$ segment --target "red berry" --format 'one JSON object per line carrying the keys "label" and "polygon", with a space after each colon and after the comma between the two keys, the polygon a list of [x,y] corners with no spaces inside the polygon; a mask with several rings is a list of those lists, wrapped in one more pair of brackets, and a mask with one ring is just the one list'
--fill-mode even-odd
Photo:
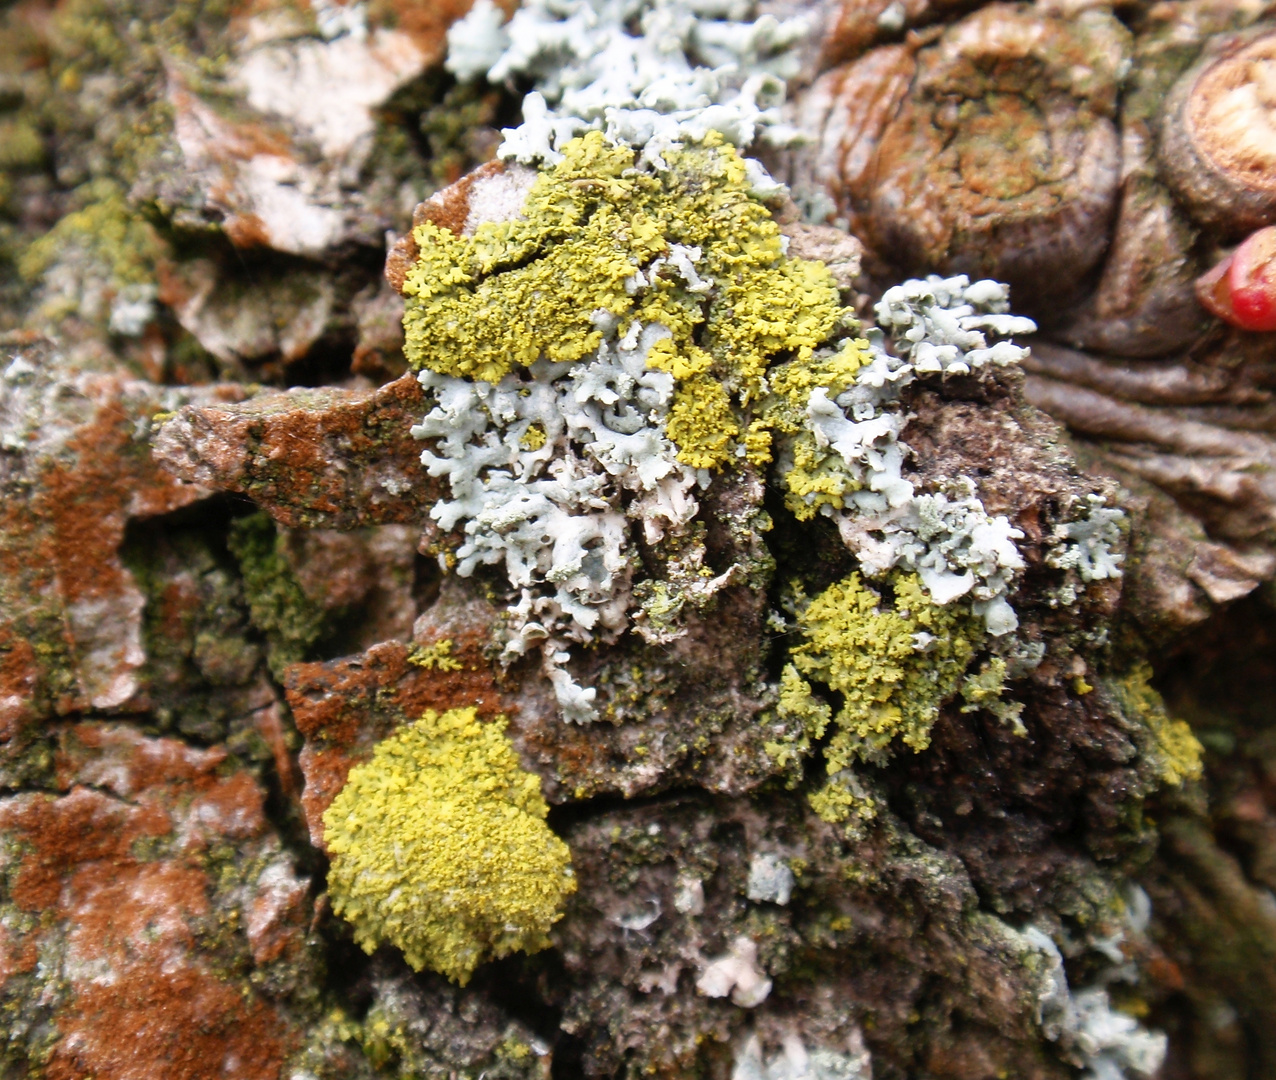
{"label": "red berry", "polygon": [[1276,227],[1266,227],[1252,234],[1235,250],[1227,276],[1234,324],[1243,329],[1253,331],[1276,331]]}

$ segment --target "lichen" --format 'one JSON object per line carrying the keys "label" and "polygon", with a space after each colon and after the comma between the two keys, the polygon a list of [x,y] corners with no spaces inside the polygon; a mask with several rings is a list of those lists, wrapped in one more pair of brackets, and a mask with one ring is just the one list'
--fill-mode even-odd
{"label": "lichen", "polygon": [[[718,132],[742,149],[759,137],[772,145],[788,145],[798,134],[781,116],[786,81],[801,69],[798,47],[808,34],[808,20],[802,17],[781,21],[769,14],[750,21],[750,6],[622,0],[589,0],[573,3],[533,0],[520,6],[506,27],[492,0],[482,0],[449,31],[448,68],[464,80],[484,76],[495,86],[519,77],[533,79],[535,88],[523,101],[523,124],[506,131],[501,156],[524,162],[557,162],[565,144],[583,131],[604,129],[610,141],[642,148],[644,161],[660,162],[664,150]],[[775,186],[755,161],[754,174]]]}
{"label": "lichen", "polygon": [[463,669],[464,663],[452,655],[453,639],[443,639],[426,646],[418,646],[408,655],[408,662],[427,670],[448,671],[458,671]]}
{"label": "lichen", "polygon": [[115,182],[103,180],[87,184],[76,193],[83,206],[63,216],[49,231],[29,245],[18,259],[18,272],[29,281],[42,284],[41,313],[53,321],[74,314],[90,320],[104,319],[113,332],[135,336],[154,316],[157,291],[157,265],[164,256],[165,246],[152,226],[128,204]]}
{"label": "lichen", "polygon": [[569,849],[544,823],[548,810],[536,776],[523,771],[504,731],[505,721],[480,722],[473,708],[427,713],[378,745],[371,760],[352,769],[346,784],[324,815],[325,840],[332,860],[328,880],[334,910],[353,924],[356,941],[370,953],[383,941],[398,946],[413,969],[431,968],[464,985],[480,961],[518,951],[533,952],[549,945],[548,930],[560,916],[563,901],[576,888]]}
{"label": "lichen", "polygon": [[596,131],[565,145],[561,162],[538,176],[517,219],[480,224],[472,236],[458,236],[427,221],[416,228],[419,259],[406,278],[405,351],[412,364],[447,375],[497,382],[516,368],[542,360],[574,364],[597,352],[605,340],[625,340],[633,328],[658,324],[667,331],[647,348],[649,366],[672,375],[678,387],[671,424],[683,428],[679,458],[694,467],[719,467],[742,453],[735,437],[746,426],[731,405],[759,398],[769,359],[790,350],[804,360],[839,328],[842,311],[834,281],[822,264],[786,257],[780,232],[764,205],[752,198],[744,159],[717,136],[667,155],[668,169],[653,173],[637,170],[633,149],[611,145]]}
{"label": "lichen", "polygon": [[1128,528],[1127,516],[1118,508],[1108,507],[1103,496],[1091,493],[1087,498],[1084,515],[1055,527],[1051,537],[1058,545],[1046,556],[1048,565],[1061,569],[1074,569],[1085,583],[1121,577],[1124,553],[1118,550],[1123,541],[1122,528]]}
{"label": "lichen", "polygon": [[[767,368],[778,355],[815,362],[815,348],[841,332],[845,318],[832,277],[821,264],[787,257],[777,224],[750,192],[744,160],[718,137],[666,154],[667,170],[637,169],[634,151],[593,133],[564,146],[560,163],[536,177],[518,218],[479,225],[472,236],[457,236],[428,222],[417,228],[418,261],[406,277],[405,350],[437,404],[412,433],[440,441],[422,457],[433,475],[447,475],[453,499],[438,502],[431,515],[446,528],[463,527],[467,541],[455,552],[457,572],[466,577],[482,565],[502,565],[514,590],[507,657],[539,647],[566,719],[582,721],[594,718],[594,690],[577,687],[564,669],[567,642],[607,643],[628,627],[636,550],[629,522],[640,522],[647,545],[676,540],[699,510],[695,492],[711,482],[712,472],[745,460],[758,466],[770,460],[770,432],[762,410]],[[652,641],[671,641],[682,609],[702,607],[729,579],[689,562],[683,577],[639,589],[639,627]]]}
{"label": "lichen", "polygon": [[[942,704],[959,692],[965,674],[986,634],[979,622],[958,608],[936,605],[913,574],[895,574],[888,581],[891,598],[865,585],[857,572],[836,583],[812,600],[798,618],[804,641],[792,650],[787,692],[793,698],[810,693],[809,679],[836,695],[838,706],[829,712],[834,728],[825,750],[826,769],[831,776],[860,760],[880,764],[897,741],[918,752],[929,746],[929,734]],[[813,720],[811,737],[824,738],[817,711],[805,706]]]}
{"label": "lichen", "polygon": [[1006,658],[996,656],[985,662],[977,673],[967,675],[961,684],[960,691],[963,702],[961,712],[966,713],[984,711],[989,713],[1011,729],[1015,735],[1022,737],[1028,734],[1021,718],[1024,708],[1023,703],[1005,700],[1007,665]]}
{"label": "lichen", "polygon": [[[404,277],[406,354],[435,405],[412,433],[437,441],[421,458],[452,490],[431,512],[445,530],[464,530],[454,569],[466,577],[482,566],[501,566],[511,591],[503,654],[506,662],[537,648],[565,719],[582,723],[597,718],[597,688],[579,686],[567,670],[572,645],[612,644],[631,626],[656,645],[685,633],[685,611],[703,609],[736,571],[681,573],[660,546],[679,542],[699,512],[698,496],[727,469],[772,467],[799,522],[820,514],[833,518],[866,577],[883,578],[897,569],[917,576],[935,605],[965,597],[992,637],[1008,635],[1019,623],[1007,597],[1024,563],[1014,543],[1024,535],[1003,516],[988,515],[968,477],[952,477],[923,492],[906,475],[904,388],[921,378],[966,375],[1020,361],[1027,351],[1001,337],[1035,330],[1032,321],[1009,314],[1006,288],[995,282],[931,276],[888,289],[875,311],[881,328],[863,336],[826,266],[787,255],[787,241],[763,200],[780,191],[758,163],[740,155],[764,124],[755,108],[768,80],[792,66],[790,29],[732,12],[710,24],[699,7],[584,2],[559,9],[533,1],[505,27],[491,4],[481,3],[451,33],[449,67],[461,77],[531,74],[542,92],[526,97],[523,126],[507,131],[502,156],[538,168],[510,165],[499,180],[508,206],[455,232],[427,219],[413,230],[417,258]],[[696,66],[707,57],[738,60],[762,81]],[[636,581],[638,569],[655,563],[672,571]]]}
{"label": "lichen", "polygon": [[1034,330],[1032,321],[1007,314],[1007,288],[990,280],[971,282],[963,274],[947,279],[934,276],[888,288],[874,310],[880,327],[843,346],[841,356],[814,356],[811,371],[777,369],[774,380],[784,397],[770,408],[771,423],[785,435],[776,463],[787,488],[789,508],[802,520],[819,513],[836,521],[845,545],[856,554],[867,576],[876,577],[898,567],[918,573],[932,598],[943,605],[968,594],[992,636],[1005,636],[1019,625],[1007,597],[1023,562],[1014,542],[1024,535],[1003,516],[988,515],[969,477],[956,477],[932,492],[921,492],[904,474],[907,449],[901,437],[909,418],[900,398],[903,390],[918,379],[959,375],[1019,362],[1027,350],[1004,339],[989,345],[988,338]]}
{"label": "lichen", "polygon": [[1173,786],[1200,779],[1203,769],[1202,762],[1203,748],[1185,721],[1173,719],[1168,714],[1161,696],[1150,683],[1152,672],[1150,665],[1140,663],[1122,677],[1112,681],[1109,685],[1126,717],[1145,726],[1153,737],[1152,748],[1157,774],[1163,783]]}
{"label": "lichen", "polygon": [[858,777],[850,769],[843,769],[832,776],[821,786],[808,794],[807,800],[812,810],[823,820],[831,824],[854,827],[847,829],[850,834],[877,817],[878,809],[876,800],[865,791]]}
{"label": "lichen", "polygon": [[1022,961],[1039,979],[1037,1019],[1044,1036],[1057,1043],[1073,1064],[1086,1070],[1084,1077],[1093,1080],[1122,1080],[1157,1076],[1166,1058],[1168,1039],[1164,1033],[1146,1029],[1136,1018],[1113,1009],[1108,988],[1100,984],[1073,991],[1069,984],[1061,951],[1049,936],[1031,924],[1022,933],[1006,927],[1003,932],[1019,946]]}

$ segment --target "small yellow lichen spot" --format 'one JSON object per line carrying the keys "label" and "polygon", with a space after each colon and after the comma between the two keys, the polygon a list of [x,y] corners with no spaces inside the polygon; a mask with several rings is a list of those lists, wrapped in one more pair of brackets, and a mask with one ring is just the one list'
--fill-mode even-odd
{"label": "small yellow lichen spot", "polygon": [[153,284],[156,279],[156,263],[164,253],[162,241],[147,220],[131,208],[119,186],[110,181],[100,180],[86,185],[76,193],[88,201],[84,208],[65,215],[46,233],[30,245],[19,259],[18,268],[23,277],[34,281],[55,263],[64,249],[73,248],[103,264],[114,286]]}
{"label": "small yellow lichen spot", "polygon": [[462,670],[464,666],[462,662],[451,655],[453,644],[452,639],[442,639],[428,646],[419,646],[413,649],[408,658],[408,662],[427,670],[454,671]]}
{"label": "small yellow lichen spot", "polygon": [[1154,737],[1153,751],[1158,773],[1163,783],[1178,787],[1185,781],[1195,781],[1201,778],[1203,748],[1185,721],[1172,719],[1167,713],[1161,695],[1150,685],[1151,667],[1141,663],[1124,677],[1109,684],[1127,718],[1144,724]]}
{"label": "small yellow lichen spot", "polygon": [[331,859],[328,881],[333,909],[353,924],[355,940],[369,953],[384,941],[398,946],[413,969],[431,968],[464,985],[479,962],[515,951],[536,951],[549,945],[548,930],[559,919],[564,899],[576,889],[569,848],[546,826],[547,807],[536,776],[524,771],[504,731],[505,721],[479,722],[472,707],[439,714],[430,711],[377,746],[372,760],[351,770],[346,784],[324,815],[325,840]]}
{"label": "small yellow lichen spot", "polygon": [[519,441],[522,448],[529,451],[535,451],[541,449],[545,444],[548,438],[547,433],[543,425],[539,423],[532,423],[527,429]]}
{"label": "small yellow lichen spot", "polygon": [[1007,665],[1003,657],[994,657],[983,664],[979,672],[970,674],[964,678],[960,690],[963,702],[962,713],[984,711],[996,717],[1019,737],[1026,737],[1028,733],[1021,719],[1024,705],[1005,698]]}

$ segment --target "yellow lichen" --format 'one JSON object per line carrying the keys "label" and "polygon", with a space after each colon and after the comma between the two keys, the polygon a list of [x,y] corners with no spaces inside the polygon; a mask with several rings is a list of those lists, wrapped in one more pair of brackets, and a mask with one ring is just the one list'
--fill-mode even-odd
{"label": "yellow lichen", "polygon": [[[634,323],[663,325],[671,332],[650,351],[649,365],[673,375],[677,386],[666,428],[685,464],[716,469],[741,457],[760,465],[771,459],[766,369],[778,360],[798,367],[831,363],[854,372],[862,342],[840,350],[831,342],[847,322],[834,280],[823,264],[785,256],[780,230],[764,205],[751,196],[745,164],[738,152],[712,133],[702,144],[664,153],[668,168],[652,175],[635,168],[635,152],[592,132],[565,145],[562,162],[538,176],[517,219],[482,224],[467,238],[426,222],[413,232],[420,254],[405,280],[405,353],[412,364],[448,375],[492,381],[538,360],[577,361],[589,355],[603,339],[598,312],[609,312],[622,336]],[[709,286],[694,289],[670,263],[653,267],[674,245],[701,250],[694,272]],[[644,288],[632,289],[640,271],[651,279]]]}
{"label": "yellow lichen", "polygon": [[897,573],[885,582],[894,594],[889,604],[855,574],[832,585],[808,604],[799,621],[805,640],[793,650],[787,691],[792,701],[811,693],[810,679],[836,694],[840,706],[831,714],[835,730],[824,753],[830,776],[850,767],[856,760],[881,761],[896,740],[918,752],[929,745],[929,734],[942,703],[956,695],[984,634],[980,620],[962,608],[939,606],[930,599],[916,575]]}
{"label": "yellow lichen", "polygon": [[102,264],[107,278],[113,286],[152,284],[156,279],[155,265],[163,255],[162,244],[150,224],[129,207],[122,194],[112,182],[104,181],[87,185],[78,192],[88,204],[62,217],[47,233],[29,246],[18,261],[19,272],[29,280],[36,280],[58,261],[66,249],[75,248]]}
{"label": "yellow lichen", "polygon": [[1193,781],[1201,778],[1203,748],[1185,721],[1172,719],[1167,712],[1160,694],[1150,685],[1151,667],[1141,663],[1122,678],[1109,684],[1123,712],[1128,718],[1144,725],[1153,736],[1153,753],[1159,779],[1172,786],[1179,786],[1185,781]]}
{"label": "yellow lichen", "polygon": [[1024,706],[1020,703],[1006,700],[1004,696],[1007,667],[1005,658],[995,657],[983,664],[979,672],[966,676],[962,683],[960,692],[964,703],[961,709],[963,713],[982,711],[989,713],[1009,727],[1016,736],[1027,737],[1027,730],[1021,719]]}
{"label": "yellow lichen", "polygon": [[539,423],[532,423],[520,440],[520,445],[525,449],[531,451],[539,450],[545,445],[548,436],[545,427]]}
{"label": "yellow lichen", "polygon": [[785,476],[787,508],[800,520],[810,520],[824,504],[842,510],[848,497],[861,486],[848,472],[839,452],[819,443],[806,420],[806,410],[811,391],[818,387],[825,388],[829,397],[834,398],[854,385],[856,373],[869,360],[868,341],[861,339],[846,339],[837,350],[823,350],[805,358],[800,357],[777,366],[768,376],[772,394],[766,404],[765,416],[771,428],[791,439],[792,463]]}
{"label": "yellow lichen", "polygon": [[331,859],[328,883],[334,910],[353,924],[355,940],[369,953],[384,941],[398,946],[413,969],[431,968],[464,985],[479,962],[515,951],[535,951],[549,945],[547,934],[575,886],[568,847],[546,826],[547,807],[536,776],[523,771],[504,731],[504,721],[479,722],[472,707],[439,714],[430,711],[377,746],[372,760],[351,770],[347,783],[324,815],[325,839]]}
{"label": "yellow lichen", "polygon": [[844,825],[854,819],[861,825],[877,818],[877,803],[863,791],[853,773],[844,770],[835,776],[831,777],[819,788],[808,795],[807,800],[814,813],[830,824]]}
{"label": "yellow lichen", "polygon": [[452,671],[462,670],[464,666],[461,661],[452,656],[453,639],[443,639],[426,646],[416,646],[408,656],[408,662],[427,670]]}
{"label": "yellow lichen", "polygon": [[795,666],[787,663],[781,673],[777,713],[785,725],[785,737],[764,743],[764,749],[780,769],[790,773],[790,787],[795,786],[800,778],[800,765],[815,742],[822,738],[832,717],[832,711],[829,705],[814,695],[811,686],[799,674]]}

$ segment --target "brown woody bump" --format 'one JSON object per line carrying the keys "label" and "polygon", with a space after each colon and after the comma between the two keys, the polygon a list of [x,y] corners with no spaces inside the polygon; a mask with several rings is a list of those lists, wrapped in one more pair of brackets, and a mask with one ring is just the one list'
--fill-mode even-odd
{"label": "brown woody bump", "polygon": [[1159,154],[1165,177],[1198,221],[1235,237],[1276,221],[1276,33],[1269,28],[1248,31],[1214,40],[1201,59],[1179,79],[1167,100]]}

